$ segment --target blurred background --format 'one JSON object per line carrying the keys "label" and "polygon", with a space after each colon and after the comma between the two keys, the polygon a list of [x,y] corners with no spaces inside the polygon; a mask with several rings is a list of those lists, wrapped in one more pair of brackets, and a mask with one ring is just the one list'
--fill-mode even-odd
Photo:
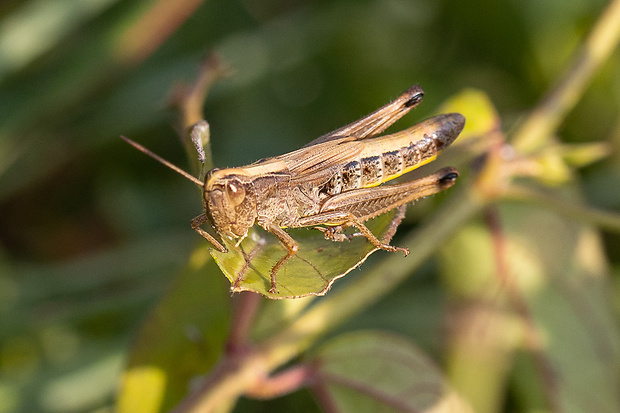
{"label": "blurred background", "polygon": [[[554,81],[607,3],[601,0],[485,1],[378,0],[336,1],[306,0],[219,0],[178,2],[171,0],[5,0],[0,3],[0,412],[111,412],[117,384],[129,348],[144,318],[161,298],[197,243],[202,242],[189,227],[189,220],[203,211],[195,186],[120,141],[123,133],[185,169],[188,162],[175,130],[175,112],[168,107],[174,86],[194,80],[203,59],[213,51],[233,69],[229,77],[215,84],[206,102],[205,117],[210,122],[214,163],[220,167],[241,165],[294,149],[373,110],[417,82],[426,92],[423,104],[399,124],[408,125],[433,113],[443,100],[467,87],[486,92],[499,112],[505,132],[539,100]],[[615,52],[559,131],[561,141],[575,143],[608,141],[614,149],[611,156],[579,171],[583,194],[590,204],[612,211],[620,209],[620,53]],[[612,265],[616,293],[620,259],[620,237],[603,232],[604,250]],[[428,280],[429,303],[436,297],[436,287]],[[613,295],[616,314],[620,307],[617,294]]]}

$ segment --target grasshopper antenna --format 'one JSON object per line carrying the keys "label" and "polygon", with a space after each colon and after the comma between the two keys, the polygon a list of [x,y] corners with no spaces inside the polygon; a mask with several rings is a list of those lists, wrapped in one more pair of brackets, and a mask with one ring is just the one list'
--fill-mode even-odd
{"label": "grasshopper antenna", "polygon": [[205,184],[200,180],[177,166],[164,159],[138,143],[122,135],[120,137],[126,142],[141,152],[149,156],[164,165],[183,176],[197,185],[201,187]]}

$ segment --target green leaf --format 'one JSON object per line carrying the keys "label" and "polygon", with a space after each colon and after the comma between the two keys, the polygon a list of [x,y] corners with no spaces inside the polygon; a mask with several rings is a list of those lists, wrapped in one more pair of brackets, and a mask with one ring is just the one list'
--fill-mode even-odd
{"label": "green leaf", "polygon": [[467,403],[451,389],[443,375],[431,359],[413,344],[402,338],[387,333],[366,331],[344,334],[323,345],[317,352],[315,362],[317,367],[318,383],[315,387],[319,402],[335,411],[341,411],[361,413],[366,412],[401,412],[405,411],[420,412],[471,412]]}
{"label": "green leaf", "polygon": [[224,279],[220,276],[218,268],[208,254],[205,248],[200,248],[194,254],[187,269],[175,280],[175,284],[168,294],[158,305],[143,325],[131,350],[126,369],[123,375],[119,391],[117,411],[151,413],[167,411],[179,403],[189,390],[191,378],[207,373],[221,355],[228,330],[229,318],[229,299]]}
{"label": "green leaf", "polygon": [[532,158],[536,164],[535,172],[533,176],[541,183],[551,186],[557,186],[572,181],[574,174],[574,169],[585,166],[598,161],[610,155],[611,147],[607,142],[596,142],[585,144],[553,144],[540,149]]}
{"label": "green leaf", "polygon": [[[211,249],[212,255],[230,282],[232,292],[253,291],[270,298],[294,298],[312,295],[323,295],[328,291],[334,281],[364,262],[367,257],[377,250],[371,243],[361,236],[352,237],[349,241],[338,242],[326,240],[320,231],[308,228],[286,230],[300,245],[298,253],[289,260],[277,273],[277,286],[279,291],[275,294],[269,293],[271,268],[286,254],[285,246],[273,235],[255,226],[238,248],[230,240],[224,240],[229,252],[223,253]],[[393,234],[395,228],[393,223],[396,212],[392,211],[367,222],[367,226],[378,238],[388,242]]]}
{"label": "green leaf", "polygon": [[599,161],[609,156],[612,152],[612,147],[610,143],[606,142],[591,142],[593,143],[573,144],[565,144],[561,145],[560,152],[563,157],[568,164],[575,167],[583,167]]}

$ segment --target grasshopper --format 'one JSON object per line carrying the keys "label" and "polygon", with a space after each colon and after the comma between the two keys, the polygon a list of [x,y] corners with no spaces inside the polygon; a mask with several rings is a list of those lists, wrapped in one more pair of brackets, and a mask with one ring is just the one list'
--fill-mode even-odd
{"label": "grasshopper", "polygon": [[429,176],[408,182],[391,185],[379,185],[434,160],[438,154],[456,139],[464,127],[465,118],[457,113],[438,115],[400,132],[382,136],[377,136],[421,102],[424,92],[418,85],[408,89],[393,101],[359,120],[320,137],[298,150],[279,156],[262,159],[247,166],[212,170],[206,175],[204,182],[159,157],[140,145],[124,137],[127,142],[184,176],[203,188],[203,206],[205,212],[191,221],[191,227],[223,253],[228,252],[223,242],[201,227],[208,222],[219,237],[226,237],[241,242],[251,227],[257,224],[278,238],[286,250],[285,255],[271,268],[269,293],[277,293],[277,274],[280,268],[298,252],[299,245],[284,229],[290,228],[313,227],[323,232],[326,240],[343,241],[353,235],[345,235],[342,230],[353,227],[375,247],[387,251],[409,253],[409,249],[390,245],[379,240],[363,222],[420,198],[434,194],[453,185],[458,175],[456,168],[446,167]]}

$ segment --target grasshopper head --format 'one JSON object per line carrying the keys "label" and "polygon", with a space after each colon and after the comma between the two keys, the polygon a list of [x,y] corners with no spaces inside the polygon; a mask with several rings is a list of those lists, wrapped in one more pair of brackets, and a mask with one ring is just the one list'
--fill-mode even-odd
{"label": "grasshopper head", "polygon": [[216,231],[221,234],[234,238],[246,236],[248,229],[253,226],[257,216],[256,205],[256,194],[250,178],[244,171],[237,169],[224,169],[220,170],[214,169],[206,177],[204,189],[204,204],[206,213]]}

